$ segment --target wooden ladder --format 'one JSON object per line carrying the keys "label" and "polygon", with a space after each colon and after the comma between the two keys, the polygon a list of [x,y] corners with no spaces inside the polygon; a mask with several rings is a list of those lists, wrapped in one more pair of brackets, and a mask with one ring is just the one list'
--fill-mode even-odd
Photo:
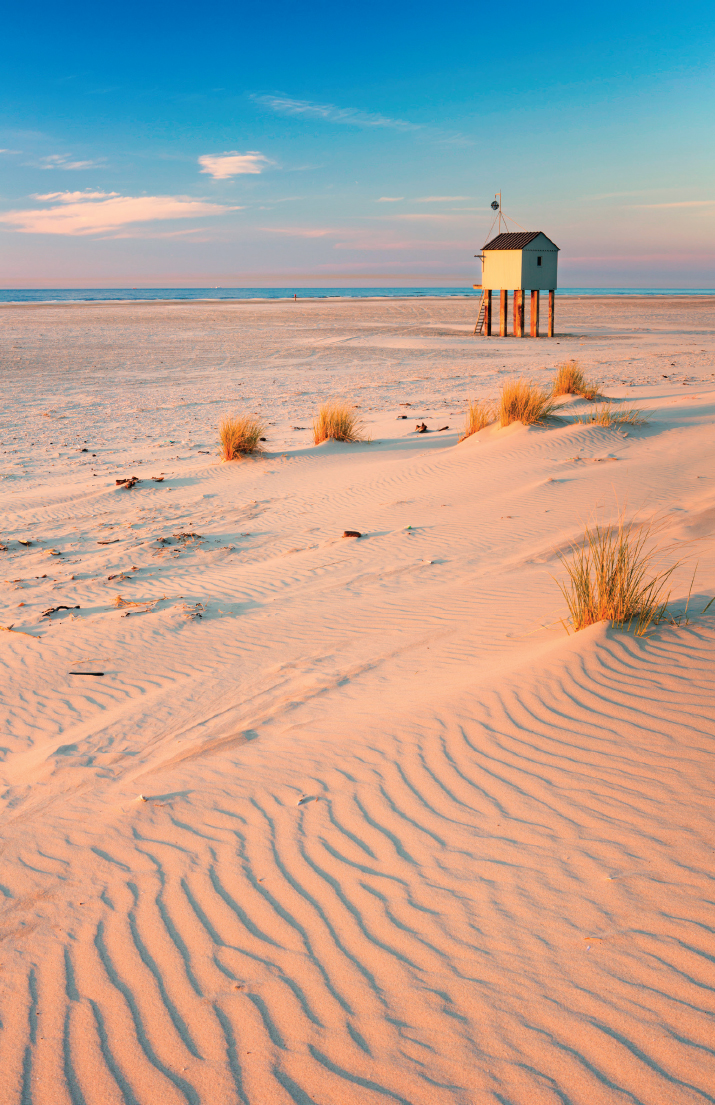
{"label": "wooden ladder", "polygon": [[483,331],[485,319],[487,297],[487,293],[483,292],[480,309],[477,321],[474,328],[473,335],[481,334]]}

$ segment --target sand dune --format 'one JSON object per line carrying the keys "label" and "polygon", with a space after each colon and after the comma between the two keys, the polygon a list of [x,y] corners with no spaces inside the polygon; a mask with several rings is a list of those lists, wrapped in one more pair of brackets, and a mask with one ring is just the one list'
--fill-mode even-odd
{"label": "sand dune", "polygon": [[[711,301],[559,302],[559,343],[471,339],[473,303],[434,301],[2,308],[8,353],[2,376],[2,591],[3,845],[0,878],[0,1064],[3,1105],[224,1105],[333,1105],[396,1102],[412,1105],[684,1103],[713,1101],[712,832],[715,609],[700,613],[715,590],[713,433],[715,389]],[[567,636],[557,560],[594,512],[611,519],[622,505],[661,517],[662,539],[690,558],[674,576],[674,610],[683,611],[696,559],[690,621],[639,639],[604,624]],[[575,423],[586,402],[564,400],[561,421],[550,428],[492,428],[458,444],[464,401],[495,395],[503,377],[521,371],[543,380],[567,356],[577,356],[615,401],[649,411],[649,425],[624,431]],[[248,409],[271,423],[265,455],[227,466],[217,463],[215,425],[223,413]],[[321,397],[340,394],[360,404],[369,443],[310,445],[310,418]],[[415,436],[415,419],[449,430]],[[141,480],[129,491],[114,482],[132,474]]]}

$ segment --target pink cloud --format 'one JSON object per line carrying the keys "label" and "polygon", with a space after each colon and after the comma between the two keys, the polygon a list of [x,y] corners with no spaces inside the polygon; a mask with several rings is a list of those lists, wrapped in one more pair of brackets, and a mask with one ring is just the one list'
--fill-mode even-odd
{"label": "pink cloud", "polygon": [[629,208],[679,208],[702,207],[711,206],[715,204],[715,200],[712,199],[708,200],[700,200],[656,203],[642,204],[630,204],[625,206]]}
{"label": "pink cloud", "polygon": [[404,221],[415,221],[436,222],[455,221],[455,215],[449,214],[425,212],[419,213],[396,213],[387,215],[375,216],[365,216],[369,219],[378,219],[386,221],[393,221],[397,220]]}
{"label": "pink cloud", "polygon": [[288,236],[303,238],[317,238],[335,235],[341,231],[328,228],[303,228],[299,227],[287,228],[265,227],[262,230],[272,233],[282,234]]}
{"label": "pink cloud", "polygon": [[255,174],[260,174],[270,163],[269,159],[262,154],[254,151],[240,154],[236,151],[229,151],[222,154],[212,155],[203,155],[198,158],[202,173],[208,173],[216,179],[229,179],[236,175]]}
{"label": "pink cloud", "polygon": [[464,249],[464,242],[442,241],[435,241],[415,239],[400,240],[392,238],[384,239],[377,235],[373,237],[368,236],[357,236],[336,242],[334,246],[336,250],[346,249],[360,251],[374,251],[423,250]]}
{"label": "pink cloud", "polygon": [[[116,236],[116,232],[133,224],[165,220],[203,217],[220,215],[238,208],[193,199],[186,196],[123,196],[117,193],[87,192],[51,193],[34,198],[53,204],[48,207],[10,211],[0,214],[0,224],[21,233],[48,234],[79,236],[98,234]],[[133,236],[141,236],[138,229]]]}
{"label": "pink cloud", "polygon": [[84,191],[68,191],[54,192],[43,194],[32,194],[31,198],[41,201],[49,202],[54,201],[62,203],[71,203],[84,200],[103,199],[117,197],[121,193],[113,192],[92,191],[86,190]]}
{"label": "pink cloud", "polygon": [[[337,238],[332,248],[340,250],[390,251],[416,249],[438,250],[442,249],[463,248],[463,242],[435,241],[414,238],[401,239],[395,236],[395,232],[383,234],[362,227],[351,229],[300,227],[262,227],[263,231],[292,237],[309,239],[328,238]],[[450,218],[447,216],[430,216],[441,220]]]}

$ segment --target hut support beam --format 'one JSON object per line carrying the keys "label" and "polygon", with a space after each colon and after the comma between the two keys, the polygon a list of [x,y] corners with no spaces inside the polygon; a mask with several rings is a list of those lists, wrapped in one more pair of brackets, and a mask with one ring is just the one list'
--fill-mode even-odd
{"label": "hut support beam", "polygon": [[514,336],[520,338],[524,336],[524,294],[523,290],[517,289],[513,293],[513,330]]}
{"label": "hut support beam", "polygon": [[550,338],[554,337],[554,325],[555,303],[555,290],[549,290],[548,309],[548,337]]}
{"label": "hut support beam", "polygon": [[507,302],[508,292],[504,289],[500,289],[500,337],[507,337]]}
{"label": "hut support beam", "polygon": [[491,336],[492,330],[492,292],[491,289],[484,291],[485,303],[485,310],[483,332],[485,336]]}
{"label": "hut support beam", "polygon": [[530,326],[530,333],[532,338],[539,338],[539,317],[540,295],[539,290],[531,290],[531,297]]}

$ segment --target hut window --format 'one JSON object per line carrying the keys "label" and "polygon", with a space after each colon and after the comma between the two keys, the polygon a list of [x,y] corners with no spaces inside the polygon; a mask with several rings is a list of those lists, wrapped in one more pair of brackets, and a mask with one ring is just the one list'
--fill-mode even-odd
{"label": "hut window", "polygon": [[537,266],[541,266],[542,264],[542,258],[541,256],[537,256]]}

